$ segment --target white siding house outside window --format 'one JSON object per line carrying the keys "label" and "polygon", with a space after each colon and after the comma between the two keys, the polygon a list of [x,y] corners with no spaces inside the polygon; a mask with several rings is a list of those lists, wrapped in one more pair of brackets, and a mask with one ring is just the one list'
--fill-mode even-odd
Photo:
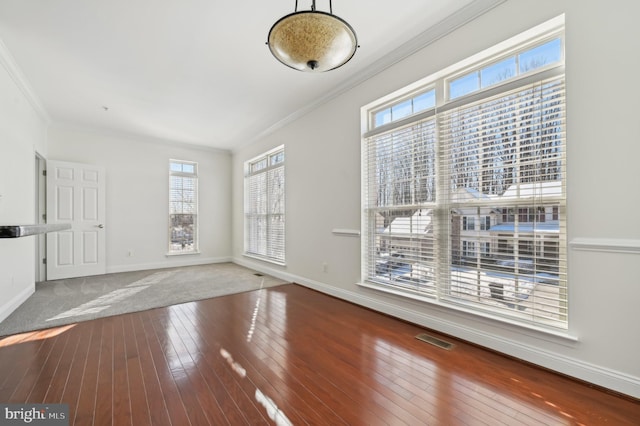
{"label": "white siding house outside window", "polygon": [[285,155],[284,146],[279,147],[245,163],[245,202],[244,206],[245,220],[245,230],[244,255],[279,264],[285,264]]}
{"label": "white siding house outside window", "polygon": [[[363,136],[362,183],[363,196],[362,285],[448,307],[540,329],[568,329],[568,306],[565,171],[566,166],[564,48],[563,29],[560,25],[533,36],[527,41],[490,54],[470,67],[450,68],[434,77],[412,85],[405,95],[400,91],[362,109],[368,123]],[[409,111],[407,105],[435,90],[435,103]]]}
{"label": "white siding house outside window", "polygon": [[169,169],[169,254],[181,254],[196,253],[198,249],[198,225],[197,217],[198,209],[198,165],[194,162],[175,160],[170,160]]}

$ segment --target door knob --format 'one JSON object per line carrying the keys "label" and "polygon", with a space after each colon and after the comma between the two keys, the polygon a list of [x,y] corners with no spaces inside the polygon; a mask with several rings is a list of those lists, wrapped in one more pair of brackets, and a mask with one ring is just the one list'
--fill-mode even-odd
{"label": "door knob", "polygon": [[103,227],[104,229],[104,225],[103,224],[99,224],[98,226],[97,224],[97,227],[102,229]]}

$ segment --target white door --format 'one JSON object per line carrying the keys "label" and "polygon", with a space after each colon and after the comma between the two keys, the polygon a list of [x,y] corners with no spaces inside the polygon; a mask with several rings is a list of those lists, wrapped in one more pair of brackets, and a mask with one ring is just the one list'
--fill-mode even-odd
{"label": "white door", "polygon": [[72,223],[72,230],[56,232],[47,234],[47,280],[102,274],[106,273],[105,246],[105,176],[104,167],[75,163],[52,161],[47,161],[47,223]]}

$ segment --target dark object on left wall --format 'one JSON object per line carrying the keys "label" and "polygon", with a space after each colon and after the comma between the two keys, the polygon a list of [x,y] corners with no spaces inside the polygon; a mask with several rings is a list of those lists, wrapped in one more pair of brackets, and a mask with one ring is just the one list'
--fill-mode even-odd
{"label": "dark object on left wall", "polygon": [[0,225],[0,238],[15,238],[33,235],[66,230],[71,229],[71,224],[67,223],[57,223],[55,224],[45,224],[23,225]]}

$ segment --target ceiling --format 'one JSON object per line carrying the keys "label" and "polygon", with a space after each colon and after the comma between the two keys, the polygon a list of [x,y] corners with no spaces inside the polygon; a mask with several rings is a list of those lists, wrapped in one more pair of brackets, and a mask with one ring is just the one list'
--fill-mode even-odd
{"label": "ceiling", "polygon": [[[246,2],[207,0],[28,0],[0,0],[0,39],[53,123],[98,129],[153,139],[201,145],[232,150],[251,142],[370,77],[432,40],[469,20],[498,3],[494,0],[404,0],[400,2],[340,0],[333,1],[333,13],[350,23],[357,33],[360,46],[353,59],[343,67],[321,74],[303,73],[286,67],[272,57],[266,44],[267,33],[275,21],[294,10],[295,0],[250,1]],[[318,0],[317,10],[327,11],[329,1]],[[299,10],[310,10],[311,0],[301,0]]]}

